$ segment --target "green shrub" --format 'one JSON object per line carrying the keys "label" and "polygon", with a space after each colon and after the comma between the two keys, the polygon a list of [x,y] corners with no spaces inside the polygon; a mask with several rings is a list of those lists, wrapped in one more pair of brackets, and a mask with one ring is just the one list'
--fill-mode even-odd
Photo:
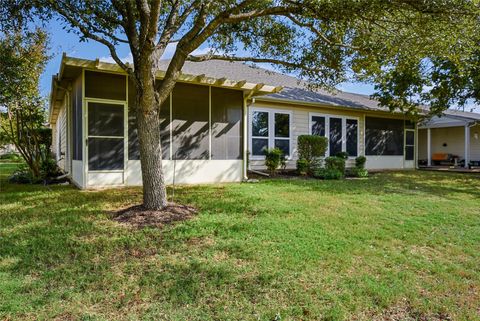
{"label": "green shrub", "polygon": [[40,180],[34,178],[30,169],[26,164],[21,164],[10,176],[8,180],[9,180],[10,183],[23,184],[29,184],[38,183],[39,181]]}
{"label": "green shrub", "polygon": [[277,170],[280,166],[285,167],[286,163],[286,159],[281,149],[276,148],[272,148],[274,149],[269,149],[265,150],[265,164],[271,175],[275,175]]}
{"label": "green shrub", "polygon": [[43,160],[40,167],[41,177],[42,179],[47,180],[58,176],[62,174],[54,158],[50,156],[51,157],[47,157],[44,161]]}
{"label": "green shrub", "polygon": [[319,178],[331,180],[336,179],[340,179],[344,177],[344,173],[341,171],[335,168],[319,168],[321,169],[317,169],[314,174],[314,177]]}
{"label": "green shrub", "polygon": [[310,167],[308,161],[304,159],[299,159],[298,161],[297,159],[296,165],[297,173],[304,176],[308,175],[310,171]]}
{"label": "green shrub", "polygon": [[320,166],[321,158],[325,157],[325,153],[328,145],[328,139],[325,137],[314,135],[300,135],[297,142],[298,154],[298,158],[300,162],[297,162],[297,171],[302,175],[310,175],[314,173],[315,169]]}
{"label": "green shrub", "polygon": [[357,177],[361,178],[368,177],[368,171],[366,170],[367,169],[354,167],[352,168],[347,169],[346,174],[347,176],[352,177]]}
{"label": "green shrub", "polygon": [[335,155],[335,156],[339,158],[343,158],[341,159],[347,160],[349,155],[348,154],[347,152],[340,152]]}
{"label": "green shrub", "polygon": [[328,170],[336,169],[337,170],[344,174],[345,172],[345,159],[339,157],[333,156],[335,157],[327,157],[325,160],[325,169]]}
{"label": "green shrub", "polygon": [[367,160],[365,156],[358,156],[355,160],[355,167],[359,169],[365,169],[366,160]]}
{"label": "green shrub", "polygon": [[23,159],[22,158],[19,154],[15,153],[6,153],[8,154],[0,155],[0,160],[4,161],[15,162],[19,162]]}

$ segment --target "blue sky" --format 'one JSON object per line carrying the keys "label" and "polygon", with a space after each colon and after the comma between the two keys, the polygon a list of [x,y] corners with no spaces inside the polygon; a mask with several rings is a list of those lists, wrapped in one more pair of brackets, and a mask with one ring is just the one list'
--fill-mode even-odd
{"label": "blue sky", "polygon": [[[100,58],[106,61],[110,56],[109,52],[104,45],[99,44],[93,41],[84,42],[80,42],[78,36],[73,33],[69,33],[63,29],[58,22],[54,21],[47,25],[47,29],[50,34],[50,49],[52,58],[47,65],[44,73],[41,79],[41,83],[40,88],[43,95],[48,95],[50,91],[51,81],[51,77],[58,72],[63,51],[69,56],[90,59]],[[366,84],[350,83],[346,83],[339,86],[339,89],[346,91],[364,94],[369,94],[373,93],[373,86]],[[123,58],[128,57],[129,53],[128,47],[124,46],[119,48],[118,52],[119,56]],[[167,56],[173,52],[167,51]]]}
{"label": "blue sky", "polygon": [[[50,34],[50,49],[51,59],[48,63],[44,72],[41,78],[40,89],[43,96],[48,96],[51,88],[51,77],[58,72],[63,51],[69,56],[89,59],[94,59],[99,58],[102,60],[111,60],[109,52],[105,46],[93,41],[84,42],[80,42],[78,36],[73,33],[69,33],[65,30],[63,30],[59,22],[51,21],[46,27]],[[373,93],[373,85],[361,83],[343,83],[338,86],[338,89],[349,92],[369,95]],[[122,46],[118,48],[118,53],[121,58],[127,58],[129,55],[129,50],[127,46]],[[173,53],[172,47],[166,53],[166,58]],[[480,113],[480,107],[475,110]],[[203,52],[201,47],[198,52]]]}

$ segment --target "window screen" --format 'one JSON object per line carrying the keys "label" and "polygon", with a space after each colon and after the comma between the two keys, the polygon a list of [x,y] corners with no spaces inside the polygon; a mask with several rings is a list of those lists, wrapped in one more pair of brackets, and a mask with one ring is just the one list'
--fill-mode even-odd
{"label": "window screen", "polygon": [[346,151],[349,156],[356,157],[358,154],[358,121],[355,119],[346,119]]}
{"label": "window screen", "polygon": [[342,119],[340,118],[332,118],[332,116],[329,120],[329,152],[330,156],[334,156],[341,152],[342,152]]}
{"label": "window screen", "polygon": [[415,131],[413,130],[406,130],[405,133],[406,137],[405,138],[405,160],[414,160],[414,155],[415,135]]}
{"label": "window screen", "polygon": [[[140,156],[138,136],[138,131],[136,117],[136,105],[135,96],[136,94],[134,84],[130,82],[129,84],[128,105],[129,110],[128,115],[128,158],[131,160],[139,160]],[[170,159],[170,99],[169,99],[161,106],[160,113],[161,122],[160,127],[162,150],[162,159]]]}
{"label": "window screen", "polygon": [[211,159],[242,159],[242,148],[243,144],[242,135],[243,95],[242,91],[231,90],[211,87],[211,121],[212,131],[211,144],[212,148],[211,155]]}
{"label": "window screen", "polygon": [[124,133],[124,105],[98,103],[88,102],[88,136],[119,136],[123,137]]}
{"label": "window screen", "polygon": [[311,131],[312,135],[325,136],[326,131],[325,122],[325,117],[317,116],[312,116],[311,121],[312,121],[311,126],[312,126]]}
{"label": "window screen", "polygon": [[172,98],[173,102],[172,109],[173,118],[172,123],[173,129],[173,157],[176,159],[209,159],[209,88],[206,86],[202,86],[177,83],[173,91]]}
{"label": "window screen", "polygon": [[82,117],[82,97],[81,78],[79,77],[75,83],[74,89],[72,95],[72,134],[73,160],[83,160],[83,149],[82,128],[83,124]]}
{"label": "window screen", "polygon": [[123,170],[124,166],[124,139],[112,138],[89,138],[88,141],[88,170]]}
{"label": "window screen", "polygon": [[366,117],[366,134],[365,138],[366,142],[366,155],[403,155],[404,125],[404,121],[400,120],[383,118]]}
{"label": "window screen", "polygon": [[290,114],[278,113],[274,113],[274,147],[282,150],[283,154],[289,156],[290,154]]}
{"label": "window screen", "polygon": [[126,101],[126,76],[117,74],[97,72],[89,71],[85,71],[85,96],[87,97],[116,100]]}

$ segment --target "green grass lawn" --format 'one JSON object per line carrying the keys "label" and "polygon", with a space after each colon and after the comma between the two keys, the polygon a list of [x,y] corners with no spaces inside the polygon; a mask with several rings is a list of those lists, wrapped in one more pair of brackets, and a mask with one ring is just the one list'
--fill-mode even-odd
{"label": "green grass lawn", "polygon": [[151,228],[136,230],[110,220],[108,212],[140,202],[142,196],[139,188],[81,191],[69,186],[23,186],[6,184],[5,179],[12,165],[1,165],[0,206],[0,320],[355,320],[480,320],[480,176],[448,173],[410,172],[377,174],[367,180],[325,181],[317,180],[267,180],[254,184],[232,184],[178,188],[175,194],[180,201],[197,206],[201,210],[197,218],[160,230]]}

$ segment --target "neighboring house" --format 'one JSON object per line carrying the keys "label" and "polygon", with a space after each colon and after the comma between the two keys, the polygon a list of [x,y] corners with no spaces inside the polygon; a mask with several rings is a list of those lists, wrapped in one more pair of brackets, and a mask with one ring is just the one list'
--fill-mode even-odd
{"label": "neighboring house", "polygon": [[19,153],[18,152],[14,144],[7,144],[3,146],[0,146],[0,156],[7,154],[15,153]]}
{"label": "neighboring house", "polygon": [[442,117],[433,117],[428,122],[419,125],[419,143],[418,158],[421,164],[427,166],[447,164],[458,164],[469,168],[469,165],[480,166],[480,114],[476,113],[451,110],[447,110]]}
{"label": "neighboring house", "polygon": [[[263,169],[263,148],[279,147],[288,155],[288,168],[295,168],[297,153],[297,139],[299,135],[308,134],[324,135],[329,138],[327,156],[343,151],[351,155],[348,164],[352,166],[355,156],[366,155],[368,169],[414,169],[417,157],[417,125],[400,113],[392,113],[367,96],[340,92],[334,94],[321,90],[310,90],[295,78],[245,64],[220,61],[208,61],[203,63],[186,63],[181,77],[170,98],[161,109],[162,124],[160,130],[162,134],[164,168],[167,183],[200,183],[241,181],[247,174],[247,162],[252,169]],[[63,56],[59,72],[53,79],[49,120],[53,130],[53,147],[60,165],[80,188],[114,185],[141,185],[141,177],[135,116],[133,112],[135,93],[124,72],[116,64],[73,58]]]}

